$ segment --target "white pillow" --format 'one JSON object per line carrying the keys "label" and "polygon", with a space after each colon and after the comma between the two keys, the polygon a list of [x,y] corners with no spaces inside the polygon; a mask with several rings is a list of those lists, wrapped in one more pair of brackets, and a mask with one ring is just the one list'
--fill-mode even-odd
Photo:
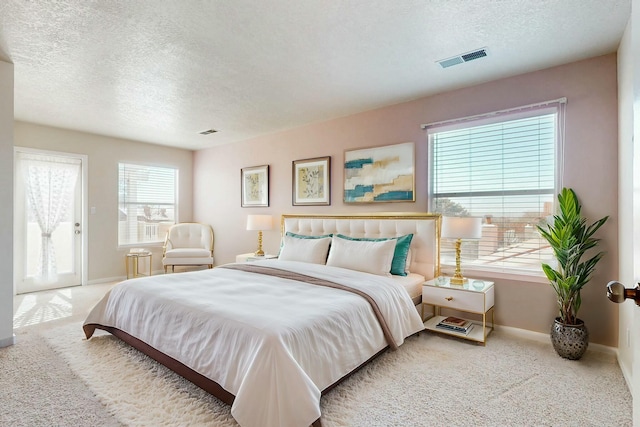
{"label": "white pillow", "polygon": [[285,235],[284,238],[284,243],[279,256],[279,260],[295,261],[319,264],[325,264],[327,259],[327,255],[331,239],[330,237],[313,239],[298,238]]}
{"label": "white pillow", "polygon": [[328,259],[326,264],[332,266],[345,268],[385,276],[390,276],[390,271],[396,245],[396,241],[392,239],[384,241],[359,241],[343,239],[333,235]]}

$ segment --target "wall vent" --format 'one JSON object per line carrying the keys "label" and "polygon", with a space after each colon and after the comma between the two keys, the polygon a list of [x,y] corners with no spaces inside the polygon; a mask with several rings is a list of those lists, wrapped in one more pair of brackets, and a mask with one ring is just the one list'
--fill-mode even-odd
{"label": "wall vent", "polygon": [[200,135],[207,135],[212,134],[218,132],[217,130],[213,129],[208,129],[210,130],[206,130],[198,133],[202,134]]}
{"label": "wall vent", "polygon": [[488,56],[487,48],[483,48],[462,54],[449,58],[443,60],[435,61],[440,64],[442,68],[446,68],[474,60],[484,57]]}

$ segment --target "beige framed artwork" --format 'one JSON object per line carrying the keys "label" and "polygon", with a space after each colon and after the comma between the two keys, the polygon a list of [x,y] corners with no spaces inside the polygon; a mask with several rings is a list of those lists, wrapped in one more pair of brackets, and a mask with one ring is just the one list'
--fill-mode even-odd
{"label": "beige framed artwork", "polygon": [[391,145],[344,151],[344,203],[352,203],[399,202],[415,202],[415,147],[413,142],[409,142]]}
{"label": "beige framed artwork", "polygon": [[249,167],[241,169],[241,207],[269,207],[269,165],[263,165],[261,166]]}
{"label": "beige framed artwork", "polygon": [[298,160],[292,162],[292,203],[294,206],[301,205],[330,205],[331,200],[330,191],[330,157],[320,157],[308,159]]}

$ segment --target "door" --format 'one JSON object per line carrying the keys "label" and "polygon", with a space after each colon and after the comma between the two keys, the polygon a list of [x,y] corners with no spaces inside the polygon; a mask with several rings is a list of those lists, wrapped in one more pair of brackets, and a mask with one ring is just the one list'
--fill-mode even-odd
{"label": "door", "polygon": [[83,156],[60,153],[52,153],[21,149],[16,149],[15,162],[14,252],[15,260],[15,285],[17,294],[78,285],[82,285],[83,269],[82,207],[83,203]]}

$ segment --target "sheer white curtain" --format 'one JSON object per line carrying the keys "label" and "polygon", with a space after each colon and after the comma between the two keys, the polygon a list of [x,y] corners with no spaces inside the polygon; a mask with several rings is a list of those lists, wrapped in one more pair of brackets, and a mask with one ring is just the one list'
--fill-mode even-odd
{"label": "sheer white curtain", "polygon": [[30,214],[34,216],[41,230],[41,248],[37,280],[47,282],[56,280],[57,274],[55,249],[51,237],[63,218],[67,215],[73,199],[75,187],[80,168],[80,160],[55,156],[49,156],[26,154],[21,159]]}

